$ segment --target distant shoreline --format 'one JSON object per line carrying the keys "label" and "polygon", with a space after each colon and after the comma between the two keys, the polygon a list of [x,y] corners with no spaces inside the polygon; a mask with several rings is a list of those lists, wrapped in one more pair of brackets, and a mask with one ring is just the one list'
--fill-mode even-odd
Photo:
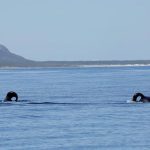
{"label": "distant shoreline", "polygon": [[[13,65],[9,66],[10,65],[3,65],[5,66],[0,65],[0,69],[11,69],[32,68],[36,68],[34,69],[39,68],[97,68],[101,67],[99,68],[105,67],[103,68],[108,67],[139,67],[150,66],[150,63],[133,63],[135,61],[132,61],[132,63],[127,63],[126,61],[114,61],[114,64],[113,62],[112,64],[113,61],[91,61],[91,64],[89,60],[88,62],[89,63],[87,63],[83,61],[82,62],[80,61],[53,61],[52,65],[50,62],[41,62],[41,64],[27,65],[27,66],[25,65],[21,66],[17,65]],[[124,62],[123,63],[119,63],[120,62]],[[119,62],[117,63],[115,62]],[[58,63],[55,63],[56,62]],[[101,63],[98,63],[99,62]],[[106,62],[108,63],[105,63]]]}
{"label": "distant shoreline", "polygon": [[36,61],[27,59],[21,56],[15,54],[9,51],[5,46],[0,44],[0,68],[44,68],[67,67],[67,68],[72,67],[109,67],[134,66],[150,66],[150,60],[104,60],[86,61]]}

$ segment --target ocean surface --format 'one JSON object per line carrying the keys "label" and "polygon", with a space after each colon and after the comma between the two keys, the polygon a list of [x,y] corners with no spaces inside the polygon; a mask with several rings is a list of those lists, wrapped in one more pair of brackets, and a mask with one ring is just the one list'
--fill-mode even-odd
{"label": "ocean surface", "polygon": [[[0,69],[0,150],[150,150],[150,103],[131,103],[130,100],[134,93],[141,92],[150,97],[150,66],[122,67],[117,67],[69,68],[50,68],[44,69],[40,68],[4,69]],[[4,97],[8,91],[16,91],[19,96],[19,102],[3,102]]]}

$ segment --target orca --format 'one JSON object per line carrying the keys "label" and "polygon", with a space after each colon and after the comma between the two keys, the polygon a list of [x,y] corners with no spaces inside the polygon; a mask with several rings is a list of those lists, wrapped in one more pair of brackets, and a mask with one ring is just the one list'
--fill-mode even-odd
{"label": "orca", "polygon": [[15,100],[17,103],[18,99],[18,94],[16,92],[12,91],[11,91],[9,92],[8,92],[4,100],[5,101],[13,101],[12,97],[13,98],[15,98],[14,102]]}
{"label": "orca", "polygon": [[150,102],[150,97],[144,96],[144,94],[140,93],[135,93],[132,98],[132,101],[135,102]]}

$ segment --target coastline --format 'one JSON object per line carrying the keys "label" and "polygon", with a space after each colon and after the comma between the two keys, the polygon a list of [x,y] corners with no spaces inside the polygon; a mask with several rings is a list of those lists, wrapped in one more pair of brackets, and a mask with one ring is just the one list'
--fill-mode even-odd
{"label": "coastline", "polygon": [[106,64],[102,65],[104,64],[95,65],[91,64],[91,65],[89,64],[87,65],[66,65],[50,66],[0,66],[0,69],[39,69],[39,68],[43,69],[46,68],[44,69],[49,68],[105,68],[109,67],[107,68],[111,67],[109,68],[116,67],[146,67],[150,66],[150,64]]}

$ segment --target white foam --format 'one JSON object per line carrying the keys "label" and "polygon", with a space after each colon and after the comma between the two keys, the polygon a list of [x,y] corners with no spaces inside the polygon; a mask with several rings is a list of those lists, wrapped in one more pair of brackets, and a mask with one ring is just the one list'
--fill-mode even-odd
{"label": "white foam", "polygon": [[131,100],[127,100],[126,103],[144,103],[142,102],[136,102]]}
{"label": "white foam", "polygon": [[150,64],[119,64],[115,65],[111,64],[113,65],[110,64],[108,65],[80,65],[77,67],[138,67],[142,66],[140,67],[145,66],[150,66]]}

